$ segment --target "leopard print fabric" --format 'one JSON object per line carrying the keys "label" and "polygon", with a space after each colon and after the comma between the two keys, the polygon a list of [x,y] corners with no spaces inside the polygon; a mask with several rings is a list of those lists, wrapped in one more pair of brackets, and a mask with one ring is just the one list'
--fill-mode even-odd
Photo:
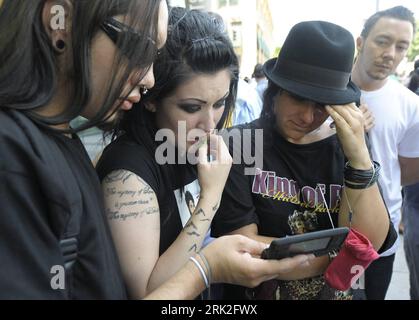
{"label": "leopard print fabric", "polygon": [[353,297],[351,292],[343,292],[332,289],[325,282],[323,276],[320,276],[307,279],[290,281],[272,280],[264,283],[254,290],[252,298],[258,300],[352,300]]}

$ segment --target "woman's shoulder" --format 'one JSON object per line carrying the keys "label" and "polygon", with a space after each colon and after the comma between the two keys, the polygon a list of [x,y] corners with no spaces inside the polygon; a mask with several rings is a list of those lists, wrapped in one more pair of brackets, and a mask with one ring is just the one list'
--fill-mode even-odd
{"label": "woman's shoulder", "polygon": [[152,152],[143,144],[135,140],[126,134],[119,137],[108,145],[105,149],[97,164],[96,169],[101,180],[113,171],[122,170],[130,171],[141,177],[158,171],[158,165]]}

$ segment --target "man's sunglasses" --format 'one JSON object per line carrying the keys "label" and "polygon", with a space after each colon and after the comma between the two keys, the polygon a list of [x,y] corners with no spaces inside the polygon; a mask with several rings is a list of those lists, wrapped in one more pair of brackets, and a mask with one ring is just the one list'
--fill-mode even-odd
{"label": "man's sunglasses", "polygon": [[[135,31],[130,27],[120,22],[113,18],[108,18],[101,24],[101,28],[106,34],[115,44],[121,51],[125,55],[129,57],[133,55],[132,54],[131,49],[125,44],[130,43],[137,43],[142,40],[143,36],[139,33]],[[157,56],[160,54],[160,50],[158,49],[155,41],[151,38],[147,37],[149,44],[153,46],[155,50]],[[132,48],[135,46],[130,46]]]}

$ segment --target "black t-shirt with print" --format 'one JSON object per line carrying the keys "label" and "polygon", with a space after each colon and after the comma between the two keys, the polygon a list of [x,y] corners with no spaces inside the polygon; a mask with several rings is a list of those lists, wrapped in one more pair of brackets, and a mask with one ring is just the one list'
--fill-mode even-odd
{"label": "black t-shirt with print", "polygon": [[[264,133],[263,160],[263,168],[258,168],[255,175],[244,175],[245,160],[240,164],[234,164],[225,187],[219,211],[213,220],[212,231],[213,236],[220,236],[255,222],[258,226],[260,236],[283,237],[287,235],[303,233],[312,231],[333,228],[326,210],[329,209],[336,227],[337,222],[345,159],[336,135],[331,136],[321,141],[305,145],[298,145],[288,142],[279,134],[275,132],[269,137],[266,129]],[[258,120],[240,129],[253,129],[260,128]]]}
{"label": "black t-shirt with print", "polygon": [[[336,134],[317,142],[304,145],[299,145],[288,142],[278,133],[270,129],[265,129],[260,119],[248,124],[239,126],[229,131],[234,143],[229,145],[234,162],[224,190],[220,207],[212,223],[212,235],[218,237],[253,223],[257,224],[260,236],[279,237],[332,228],[332,224],[337,227],[344,168],[346,159]],[[274,294],[276,299],[349,299],[351,295],[333,290],[325,285],[323,276],[293,281],[277,281],[278,286]],[[244,288],[236,286],[225,286],[225,297],[229,299],[248,298]],[[390,226],[386,239],[378,252],[384,252],[393,245],[397,237],[394,227]],[[263,152],[263,166],[257,169],[254,175],[244,175],[245,168],[254,168],[254,158],[260,157]],[[251,131],[251,148],[241,150],[241,146],[249,146],[249,143],[239,138],[248,136],[242,133],[247,130]],[[265,296],[263,292],[272,292],[272,283],[266,283],[255,292],[263,293],[258,297]],[[256,139],[255,129],[264,129],[263,142]],[[240,163],[235,162],[237,154],[241,156]]]}
{"label": "black t-shirt with print", "polygon": [[[80,140],[76,136],[72,139],[65,136],[37,126],[21,112],[1,110],[0,115],[0,175],[1,179],[0,188],[0,255],[1,259],[0,276],[0,299],[126,299],[126,291],[118,260],[107,223],[104,217],[103,199],[98,177]],[[77,245],[78,249],[76,261],[71,270],[72,275],[65,283],[55,282],[53,277],[59,275],[54,267],[64,266],[65,261],[59,245],[60,239],[67,238],[69,220],[77,215],[75,226],[79,231],[71,234],[77,236]],[[59,288],[52,286],[52,283],[59,284]]]}
{"label": "black t-shirt with print", "polygon": [[131,172],[142,178],[155,192],[159,205],[161,226],[160,237],[160,255],[164,253],[176,239],[190,217],[190,212],[186,203],[185,196],[188,192],[193,196],[195,206],[199,198],[199,187],[197,176],[196,167],[187,164],[181,165],[166,165],[165,169],[156,162],[154,154],[141,143],[133,138],[128,134],[124,134],[108,146],[105,150],[97,166],[97,171],[101,181],[109,174],[114,171],[121,170],[126,170]]}
{"label": "black t-shirt with print", "polygon": [[[252,134],[252,156],[260,156],[263,149],[263,167],[257,169],[255,175],[245,175],[243,170],[247,167],[249,151],[245,149],[241,152],[243,157],[240,164],[234,164],[225,187],[219,210],[212,223],[212,235],[218,237],[253,223],[257,224],[260,236],[279,237],[332,228],[328,213],[329,209],[334,226],[338,226],[338,216],[345,160],[338,138],[334,135],[317,142],[305,145],[298,145],[290,143],[279,134],[270,130],[264,130],[263,144],[260,148],[261,141],[255,142],[255,133]],[[303,280],[267,282],[254,291],[250,297],[262,299],[324,299],[347,299],[345,294],[334,291],[325,285],[323,276]],[[225,285],[225,299],[240,299],[249,298],[249,291],[242,287]],[[249,124],[237,127],[235,137],[239,131],[263,128],[259,119]],[[232,154],[237,153],[230,148],[239,144],[237,138],[229,147]],[[247,142],[242,142],[243,147]]]}

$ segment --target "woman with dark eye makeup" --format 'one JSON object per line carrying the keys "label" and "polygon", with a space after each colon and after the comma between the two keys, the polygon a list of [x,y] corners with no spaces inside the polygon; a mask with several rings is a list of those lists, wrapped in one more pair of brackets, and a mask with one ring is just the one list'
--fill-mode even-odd
{"label": "woman with dark eye makeup", "polygon": [[[174,274],[195,254],[201,249],[221,197],[222,191],[230,169],[232,160],[222,138],[215,134],[213,130],[222,128],[234,103],[237,89],[238,61],[222,24],[205,12],[172,7],[169,14],[169,32],[167,42],[154,66],[156,83],[154,88],[124,118],[117,134],[118,138],[105,150],[97,166],[104,192],[108,219],[131,297],[142,298]],[[169,163],[160,165],[159,150],[165,145],[175,151],[176,158],[167,157]],[[162,129],[172,133],[163,144],[155,141],[157,132]],[[197,166],[188,160],[198,152]],[[210,145],[214,161],[209,162],[207,153]],[[197,205],[191,214],[188,205],[192,201]],[[140,253],[133,254],[134,250]]]}
{"label": "woman with dark eye makeup", "polygon": [[[182,8],[171,8],[169,15],[169,32],[166,44],[154,65],[155,86],[123,119],[120,127],[115,133],[117,138],[104,152],[97,167],[105,197],[107,217],[119,257],[130,298],[143,298],[175,274],[190,260],[196,262],[211,253],[216,253],[209,263],[213,271],[215,264],[223,265],[223,272],[218,272],[230,283],[242,278],[238,273],[229,271],[228,263],[222,261],[225,248],[232,248],[235,241],[242,242],[244,238],[232,240],[231,244],[214,241],[200,253],[204,240],[208,240],[208,233],[212,219],[217,211],[224,185],[231,167],[232,160],[228,150],[221,137],[216,135],[214,131],[223,127],[235,100],[238,75],[238,61],[221,20],[213,15],[197,10],[188,11]],[[233,259],[240,258],[242,267],[251,266],[254,270],[269,262],[253,258],[260,255],[260,251],[249,254],[231,255]],[[282,270],[269,267],[269,272],[265,268],[266,276],[271,277]],[[295,265],[308,258],[304,256],[286,262]],[[188,204],[193,202],[196,206],[190,214]]]}
{"label": "woman with dark eye makeup", "polygon": [[[168,21],[168,9],[166,0],[88,0],[2,0],[0,4],[0,218],[0,299],[127,299],[126,286],[106,219],[99,179],[76,133],[97,124],[115,124],[122,113],[129,110],[154,85],[153,62],[166,41]],[[245,237],[230,236],[215,240],[202,251],[205,261],[197,255],[191,261],[187,261],[177,273],[147,297],[151,299],[183,299],[196,297],[209,283],[218,282],[238,283],[253,286],[282,272],[286,272],[307,260],[306,256],[269,262],[257,258],[266,246]],[[134,200],[124,201],[125,190],[121,190],[119,204],[109,210],[124,209],[132,205]],[[80,127],[72,128],[69,122],[81,114],[88,121]],[[147,197],[137,201],[150,201],[153,196],[147,189],[138,189],[140,194]],[[153,214],[153,208],[145,208],[142,214],[148,217]],[[144,117],[140,125],[144,128],[151,123]],[[148,239],[151,247],[159,240]],[[137,246],[133,255],[141,258]],[[149,230],[158,232],[159,228],[151,226]],[[132,210],[122,217],[128,220]],[[105,190],[108,195],[116,190]],[[213,191],[209,187],[206,196]],[[149,277],[140,273],[138,277]]]}
{"label": "woman with dark eye makeup", "polygon": [[[103,200],[97,175],[76,133],[81,130],[102,123],[114,123],[120,113],[128,110],[140,99],[142,92],[154,85],[152,66],[157,50],[163,46],[167,35],[168,10],[166,1],[111,0],[107,1],[34,0],[30,1],[5,0],[0,2],[0,198],[1,205],[0,216],[0,253],[2,266],[0,270],[0,299],[126,299],[126,290],[110,233],[104,220]],[[82,128],[71,128],[70,121],[80,115],[88,119]]]}

